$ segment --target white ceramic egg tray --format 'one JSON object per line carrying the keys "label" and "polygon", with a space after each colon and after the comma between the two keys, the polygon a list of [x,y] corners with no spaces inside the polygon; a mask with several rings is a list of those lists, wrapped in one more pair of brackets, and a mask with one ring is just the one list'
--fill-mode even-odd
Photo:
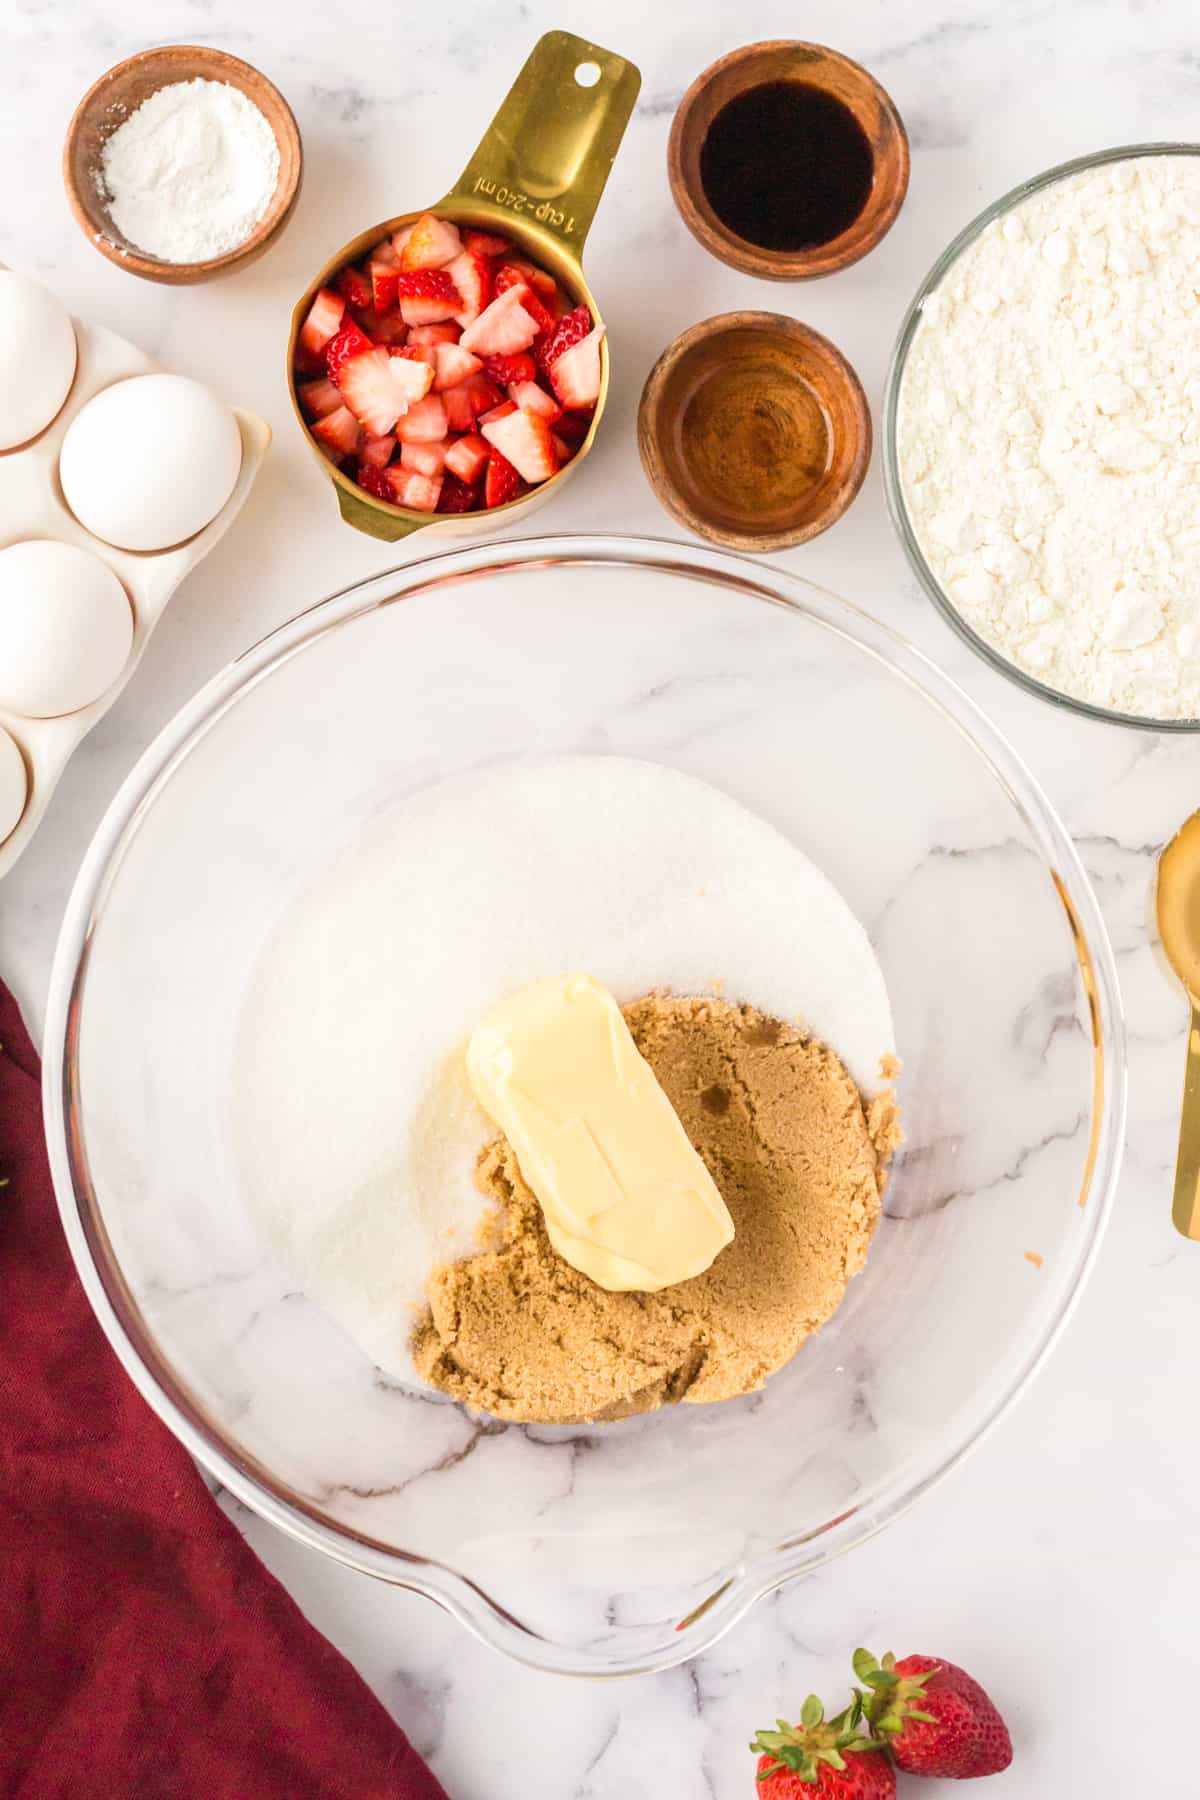
{"label": "white ceramic egg tray", "polygon": [[121,675],[96,701],[75,713],[39,720],[0,709],[0,723],[17,742],[26,763],[28,794],[25,810],[15,830],[0,844],[0,879],[12,867],[36,831],[71,753],[114,702],[135,670],[151,634],[180,582],[231,526],[247,497],[272,437],[270,427],[258,416],[234,408],[244,449],[240,471],[229,501],[207,527],[180,546],[160,552],[125,552],[98,539],[81,526],[64,503],[58,478],[59,451],[68,426],[86,402],[103,389],[129,377],[160,372],[162,367],[120,336],[74,318],[78,350],[76,376],[64,406],[50,426],[29,445],[0,454],[0,549],[31,539],[56,539],[93,552],[113,570],[127,591],[134,617],[132,649]]}

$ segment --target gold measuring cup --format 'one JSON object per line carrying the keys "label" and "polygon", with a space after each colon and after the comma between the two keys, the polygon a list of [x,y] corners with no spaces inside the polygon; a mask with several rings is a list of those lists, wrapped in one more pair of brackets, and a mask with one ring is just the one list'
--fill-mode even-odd
{"label": "gold measuring cup", "polygon": [[1179,1233],[1193,1240],[1200,1239],[1200,811],[1190,816],[1159,857],[1156,891],[1156,907],[1159,933],[1164,950],[1187,993],[1191,1008],[1172,1218]]}
{"label": "gold measuring cup", "polygon": [[540,38],[456,184],[442,200],[374,225],[351,240],[328,261],[293,310],[288,346],[288,382],[294,410],[314,455],[334,485],[343,518],[354,527],[382,540],[397,541],[417,529],[485,533],[512,522],[558,489],[591,450],[604,408],[609,382],[608,342],[601,342],[601,387],[588,433],[571,461],[531,492],[503,506],[469,514],[437,515],[396,507],[365,493],[321,453],[298,406],[292,374],[296,341],[315,294],[349,262],[357,262],[380,241],[428,210],[457,224],[500,232],[555,277],[574,304],[585,301],[595,318],[602,318],[580,265],[583,245],[640,88],[641,74],[631,62],[565,31],[553,31]]}

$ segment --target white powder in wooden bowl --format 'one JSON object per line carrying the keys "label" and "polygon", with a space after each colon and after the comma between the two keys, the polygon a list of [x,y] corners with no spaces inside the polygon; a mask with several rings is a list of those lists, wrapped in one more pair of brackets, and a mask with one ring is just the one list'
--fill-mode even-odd
{"label": "white powder in wooden bowl", "polygon": [[270,205],[279,177],[279,152],[274,132],[260,109],[232,84],[199,78],[158,88],[105,140],[97,182],[119,233],[144,254],[175,264],[207,261],[238,248],[251,235]]}

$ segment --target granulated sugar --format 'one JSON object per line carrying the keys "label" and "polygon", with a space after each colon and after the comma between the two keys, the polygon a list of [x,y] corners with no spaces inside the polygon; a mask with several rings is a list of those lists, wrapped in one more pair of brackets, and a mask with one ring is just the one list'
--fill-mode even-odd
{"label": "granulated sugar", "polygon": [[886,989],[867,936],[826,877],[776,830],[706,783],[653,763],[614,757],[570,756],[516,762],[455,777],[404,800],[297,902],[268,948],[242,1023],[235,1104],[246,1197],[295,1279],[391,1374],[415,1380],[407,1343],[431,1266],[471,1250],[482,1203],[473,1179],[477,1153],[493,1134],[466,1081],[462,1047],[482,1013],[508,991],[539,977],[582,971],[607,984],[622,1005],[655,988],[685,996],[720,992],[800,1025],[832,1046],[867,1095],[883,1086],[879,1063],[895,1049]]}
{"label": "granulated sugar", "polygon": [[141,252],[170,263],[199,263],[234,250],[249,237],[268,209],[278,181],[279,153],[274,131],[258,107],[233,85],[199,78],[158,88],[105,141],[97,181],[117,230]]}

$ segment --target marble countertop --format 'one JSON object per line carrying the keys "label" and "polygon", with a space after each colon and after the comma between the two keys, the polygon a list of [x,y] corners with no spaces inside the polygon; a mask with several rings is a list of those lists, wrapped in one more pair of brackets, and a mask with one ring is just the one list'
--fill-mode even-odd
{"label": "marble countertop", "polygon": [[[811,3],[802,29],[864,61],[890,88],[913,138],[911,194],[893,234],[856,269],[811,287],[769,287],[719,266],[683,230],[666,189],[665,148],[671,115],[691,76],[734,44],[796,31],[796,11],[777,0],[751,0],[732,27],[717,0],[670,11],[614,0],[599,14],[537,0],[503,10],[471,0],[453,14],[377,8],[344,24],[280,0],[189,0],[169,18],[173,38],[211,43],[258,63],[289,96],[303,133],[308,168],[297,216],[272,254],[240,276],[205,287],[173,289],[137,282],[98,257],[70,220],[58,173],[62,134],[75,100],[106,66],[161,37],[162,11],[143,0],[104,10],[89,0],[16,0],[0,21],[8,93],[0,124],[8,180],[0,259],[49,281],[71,306],[268,418],[278,437],[240,522],[174,599],[133,682],[74,759],[32,846],[0,890],[0,968],[38,1029],[56,928],[81,853],[112,792],[148,740],[204,678],[259,635],[320,596],[408,556],[341,528],[289,414],[279,349],[288,309],[314,268],[358,225],[442,193],[487,118],[540,30],[590,25],[642,68],[643,92],[589,243],[589,273],[611,329],[615,376],[605,431],[588,468],[536,522],[546,529],[674,533],[642,479],[632,430],[641,383],[662,345],[688,322],[735,305],[786,308],[830,335],[859,369],[876,415],[895,326],[914,287],[948,237],[996,194],[1050,164],[1109,144],[1195,135],[1194,9],[1183,0],[1073,0],[1012,10],[989,0]],[[233,1507],[256,1549],[393,1711],[457,1800],[634,1800],[669,1790],[679,1800],[730,1800],[751,1790],[746,1741],[754,1728],[841,1680],[853,1644],[937,1651],[975,1668],[1002,1701],[1013,1726],[1017,1763],[988,1793],[1079,1797],[1109,1790],[1106,1693],[1150,1694],[1150,1678],[1183,1668],[1200,1602],[1200,1531],[1192,1492],[1200,1475],[1188,1343],[1200,1255],[1173,1234],[1168,1209],[1187,1018],[1154,943],[1150,900],[1155,852],[1200,798],[1200,741],[1117,731],[1054,712],[986,670],[946,631],[914,586],[886,520],[877,458],[858,503],[827,536],[778,560],[853,600],[864,597],[961,680],[1025,755],[1074,834],[1108,920],[1123,986],[1131,1044],[1129,1133],[1121,1191],[1097,1269],[1067,1335],[1036,1384],[972,1459],[884,1536],[766,1602],[699,1661],[661,1676],[606,1686],[542,1677],[504,1663],[427,1603],[341,1570]],[[1179,1766],[1154,1787],[1163,1796],[1195,1793],[1194,1774]]]}

